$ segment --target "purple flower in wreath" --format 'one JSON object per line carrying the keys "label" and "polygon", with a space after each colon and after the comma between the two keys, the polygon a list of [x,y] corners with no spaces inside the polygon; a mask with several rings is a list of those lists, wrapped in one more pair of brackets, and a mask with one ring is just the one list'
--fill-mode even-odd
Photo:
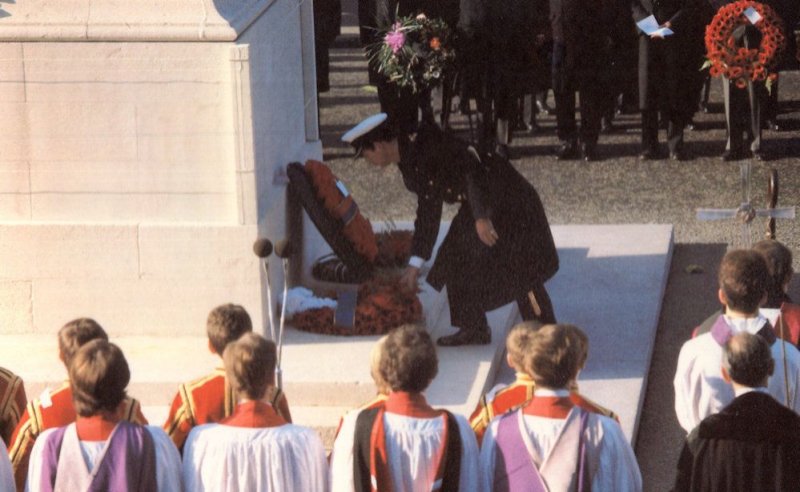
{"label": "purple flower in wreath", "polygon": [[400,23],[395,23],[393,31],[389,31],[384,37],[384,41],[392,50],[393,54],[397,54],[403,47],[405,43],[405,35],[400,29]]}

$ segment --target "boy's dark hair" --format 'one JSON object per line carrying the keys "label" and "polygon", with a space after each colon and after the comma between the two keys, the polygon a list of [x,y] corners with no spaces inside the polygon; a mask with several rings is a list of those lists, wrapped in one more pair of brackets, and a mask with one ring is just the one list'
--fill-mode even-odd
{"label": "boy's dark hair", "polygon": [[57,335],[60,353],[66,367],[69,368],[70,362],[73,357],[83,345],[93,340],[98,339],[108,341],[108,336],[104,329],[94,320],[90,318],[77,318],[65,324],[59,331]]}
{"label": "boy's dark hair", "polygon": [[753,313],[757,310],[766,292],[768,274],[767,265],[762,255],[752,250],[735,250],[729,252],[723,257],[719,271],[719,286],[727,300],[727,306],[733,310],[745,313]]}
{"label": "boy's dark hair", "polygon": [[725,343],[724,350],[723,365],[732,380],[744,386],[751,387],[762,386],[774,370],[774,362],[769,344],[763,337],[745,332],[741,332],[733,336]]}
{"label": "boy's dark hair", "polygon": [[238,395],[243,396],[251,400],[258,400],[264,397],[268,386],[273,382],[277,356],[275,343],[253,332],[242,335],[239,339],[228,344],[223,353],[223,359],[227,378]]}
{"label": "boy's dark hair", "polygon": [[218,306],[209,313],[207,320],[207,332],[208,338],[215,352],[221,356],[229,343],[238,339],[244,334],[252,331],[252,322],[250,316],[242,306],[229,303]]}
{"label": "boy's dark hair", "polygon": [[775,240],[768,239],[760,241],[754,245],[752,249],[762,255],[765,260],[768,272],[767,291],[767,305],[771,307],[778,308],[785,299],[784,284],[790,280],[794,272],[792,267],[793,257],[791,250],[781,243]]}
{"label": "boy's dark hair", "polygon": [[102,411],[114,412],[126,396],[126,388],[130,380],[130,370],[122,351],[115,345],[103,339],[95,339],[85,344],[75,353],[69,368],[69,374],[72,391],[73,403],[77,414],[82,417],[87,417],[95,415]]}
{"label": "boy's dark hair", "polygon": [[587,346],[575,333],[581,329],[573,325],[552,324],[543,326],[533,334],[525,360],[525,369],[537,385],[555,389],[567,388],[570,382],[575,379],[585,359],[583,355]]}
{"label": "boy's dark hair", "polygon": [[415,393],[419,393],[426,389],[438,372],[438,360],[435,347],[431,338],[426,330],[417,325],[407,324],[392,330],[387,336],[382,348],[383,352],[380,362],[380,374],[392,391],[401,391]]}

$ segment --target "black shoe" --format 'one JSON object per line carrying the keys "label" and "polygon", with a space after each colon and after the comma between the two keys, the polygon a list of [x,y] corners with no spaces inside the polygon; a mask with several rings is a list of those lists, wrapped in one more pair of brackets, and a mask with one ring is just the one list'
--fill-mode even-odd
{"label": "black shoe", "polygon": [[676,149],[678,150],[671,151],[669,155],[670,160],[677,161],[683,161],[690,160],[691,156],[685,151],[681,149]]}
{"label": "black shoe", "polygon": [[728,162],[740,160],[744,159],[746,157],[744,153],[740,150],[726,150],[721,157],[723,162]]}
{"label": "black shoe", "polygon": [[767,160],[765,155],[760,151],[752,151],[752,159],[760,162],[763,161]]}
{"label": "black shoe", "polygon": [[765,129],[772,131],[780,131],[780,127],[776,120],[772,119],[769,119],[764,122],[763,127]]}
{"label": "black shoe", "polygon": [[689,131],[693,131],[697,128],[695,123],[693,122],[695,121],[688,121],[690,122],[686,124],[685,130]]}
{"label": "black shoe", "polygon": [[498,143],[495,145],[494,152],[495,154],[506,160],[509,160],[510,158],[509,150],[508,145]]}
{"label": "black shoe", "polygon": [[641,160],[657,160],[661,158],[659,151],[657,147],[647,147],[640,153],[639,158]]}
{"label": "black shoe", "polygon": [[552,108],[548,106],[548,104],[537,99],[536,104],[539,114],[545,116],[549,116],[553,114],[553,112]]}
{"label": "black shoe", "polygon": [[596,148],[596,144],[592,143],[583,143],[581,146],[581,150],[582,156],[584,161],[589,162],[597,160]]}
{"label": "black shoe", "polygon": [[491,343],[491,330],[487,327],[477,330],[472,330],[468,331],[464,329],[459,329],[459,331],[454,334],[440,337],[437,340],[437,345],[445,347],[467,345],[485,345]]}
{"label": "black shoe", "polygon": [[562,143],[557,153],[557,160],[574,160],[579,158],[578,148],[575,142],[566,142]]}
{"label": "black shoe", "polygon": [[612,133],[614,130],[613,124],[611,119],[609,118],[603,117],[601,120],[601,133],[608,134],[608,133]]}

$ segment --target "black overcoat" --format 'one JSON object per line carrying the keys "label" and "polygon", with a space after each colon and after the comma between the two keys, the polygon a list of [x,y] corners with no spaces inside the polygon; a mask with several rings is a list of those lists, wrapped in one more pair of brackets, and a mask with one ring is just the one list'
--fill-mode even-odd
{"label": "black overcoat", "polygon": [[664,39],[654,40],[639,30],[639,97],[641,109],[667,109],[682,113],[693,113],[696,106],[695,82],[702,64],[701,50],[703,35],[697,28],[697,21],[700,17],[700,0],[631,0],[633,19],[637,22],[653,14],[660,25],[669,21],[675,34]]}
{"label": "black overcoat", "polygon": [[739,396],[717,414],[707,417],[690,434],[680,456],[674,491],[716,491],[721,492],[798,490],[800,481],[800,417],[767,394],[756,392],[750,392]]}
{"label": "black overcoat", "polygon": [[[505,160],[496,156],[484,156],[481,162],[465,143],[432,124],[423,123],[415,139],[400,140],[401,159],[399,166],[406,187],[417,195],[418,202],[412,250],[412,255],[430,259],[439,232],[443,203],[460,203],[460,207],[440,248],[426,281],[438,290],[447,284],[469,294],[461,301],[479,304],[484,311],[494,309],[513,300],[554,275],[558,268],[558,257],[544,208],[534,187]],[[494,247],[485,246],[476,234],[475,223],[476,218],[489,218],[500,237]]]}
{"label": "black overcoat", "polygon": [[602,2],[590,0],[549,0],[549,17],[553,43],[552,65],[553,87],[559,91],[563,91],[562,87],[576,87],[584,83],[598,83],[605,74],[608,62],[608,58],[606,49],[611,34],[609,24],[603,17],[604,13]]}

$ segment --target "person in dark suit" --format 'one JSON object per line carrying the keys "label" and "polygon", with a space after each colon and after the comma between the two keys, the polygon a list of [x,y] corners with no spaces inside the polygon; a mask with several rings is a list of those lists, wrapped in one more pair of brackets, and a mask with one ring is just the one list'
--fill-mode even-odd
{"label": "person in dark suit", "polygon": [[[440,18],[454,30],[459,23],[460,3],[479,1],[477,0],[359,0],[360,41],[365,48],[382,40],[379,33],[390,29],[398,17],[405,17],[423,13],[430,18]],[[376,67],[371,63],[368,69],[370,83],[376,86],[381,110],[389,116],[390,123],[400,132],[415,132],[421,115],[422,119],[433,121],[433,110],[430,91],[415,93],[409,88],[400,88],[385,76],[377,72]]]}
{"label": "person in dark suit", "polygon": [[693,21],[699,5],[698,0],[631,0],[634,21],[638,22],[652,15],[661,26],[671,29],[675,34],[665,37],[639,32],[639,103],[642,114],[642,146],[641,159],[648,160],[661,158],[658,146],[659,110],[668,121],[667,136],[670,160],[683,160],[689,157],[684,148],[683,130],[696,109],[693,79],[698,76],[701,63],[693,56],[685,56],[692,51]]}
{"label": "person in dark suit", "polygon": [[491,152],[479,157],[474,148],[431,123],[421,122],[417,134],[395,133],[394,127],[385,123],[386,115],[380,114],[369,118],[346,133],[341,139],[349,143],[372,165],[382,167],[397,163],[406,188],[417,195],[417,208],[410,260],[401,280],[408,289],[416,289],[420,269],[425,261],[431,259],[439,232],[443,203],[458,203],[460,207],[438,252],[426,279],[437,291],[446,286],[450,306],[451,324],[460,329],[457,333],[439,338],[437,344],[446,346],[489,343],[492,336],[484,313],[516,300],[523,318],[552,323],[556,319],[544,283],[558,270],[558,257],[543,205],[535,189],[507,160]]}
{"label": "person in dark suit", "polygon": [[318,93],[330,91],[329,73],[330,69],[329,50],[336,38],[340,33],[342,13],[341,0],[315,0],[313,4],[315,50],[317,85]]}
{"label": "person in dark suit", "polygon": [[[556,106],[557,134],[561,144],[557,154],[558,159],[574,159],[582,155],[585,160],[590,161],[596,159],[596,145],[600,129],[605,95],[608,91],[606,79],[610,38],[602,18],[603,10],[601,2],[576,0],[550,0],[549,13],[553,43],[552,68],[552,84]],[[580,92],[581,116],[580,131],[575,121],[576,92]],[[580,153],[577,147],[580,139]]]}
{"label": "person in dark suit", "polygon": [[768,343],[763,337],[740,331],[725,343],[722,371],[723,380],[733,385],[736,398],[718,413],[705,418],[688,436],[679,459],[674,491],[710,491],[797,490],[800,480],[800,416],[782,405],[766,392],[767,381],[774,371],[775,364]]}

